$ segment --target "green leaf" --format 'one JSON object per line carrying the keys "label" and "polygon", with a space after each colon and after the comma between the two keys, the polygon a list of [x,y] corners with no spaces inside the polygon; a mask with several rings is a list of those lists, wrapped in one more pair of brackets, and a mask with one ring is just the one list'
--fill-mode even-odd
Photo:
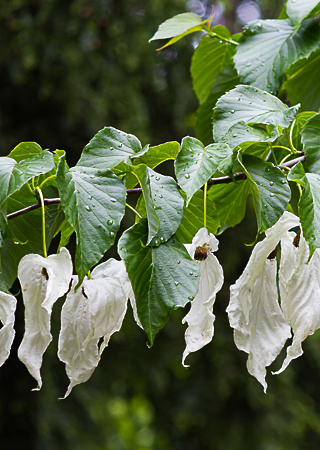
{"label": "green leaf", "polygon": [[242,221],[245,215],[247,200],[247,198],[250,192],[250,186],[247,179],[244,181],[239,181],[226,184],[212,185],[208,192],[208,197],[216,204],[217,218],[220,223],[219,235],[228,228],[236,225]]}
{"label": "green leaf", "polygon": [[288,176],[288,180],[295,181],[303,186],[303,190],[298,205],[298,210],[301,224],[304,236],[308,243],[310,252],[308,257],[310,258],[315,250],[320,247],[320,176],[312,173],[305,173],[303,166],[300,162],[292,168]]}
{"label": "green leaf", "polygon": [[303,150],[305,151],[306,159],[306,163],[309,171],[320,174],[320,112],[312,117],[308,120],[303,128],[301,133],[301,137],[303,145]]}
{"label": "green leaf", "polygon": [[131,163],[130,156],[142,150],[142,147],[140,142],[134,135],[128,134],[111,127],[105,127],[97,133],[85,147],[77,165],[84,167],[90,167],[103,170],[113,168],[123,161],[129,164]]}
{"label": "green leaf", "polygon": [[222,143],[209,145],[206,147],[197,139],[190,137],[186,137],[182,139],[181,149],[175,160],[175,170],[177,179],[180,186],[187,195],[187,204],[197,190],[205,184],[216,171],[219,164],[232,153],[228,145]]}
{"label": "green leaf", "polygon": [[160,225],[160,221],[158,216],[155,210],[155,206],[153,202],[152,197],[148,167],[144,164],[139,165],[131,167],[132,172],[138,180],[141,187],[143,196],[145,201],[146,210],[148,221],[148,236],[147,245],[149,245],[153,239],[157,234],[159,230]]}
{"label": "green leaf", "polygon": [[314,52],[307,58],[301,59],[290,66],[286,72],[287,78],[282,87],[282,89],[286,91],[288,99],[294,104],[297,99],[301,104],[303,110],[318,110],[320,106],[320,49]]}
{"label": "green leaf", "polygon": [[302,138],[302,130],[305,125],[309,119],[315,115],[316,113],[311,111],[308,111],[297,114],[294,124],[292,132],[292,141],[294,148],[298,150],[298,151],[302,151],[303,150],[303,146],[301,138]]}
{"label": "green leaf", "polygon": [[148,226],[146,220],[142,219],[139,223],[124,232],[118,243],[118,251],[120,256],[125,262],[127,270],[135,296],[138,316],[148,336],[150,344],[152,346],[156,334],[166,323],[173,310],[178,307],[182,307],[197,294],[199,279],[199,269],[197,263],[192,260],[184,247],[175,236],[166,242],[156,247],[147,246],[148,232]]}
{"label": "green leaf", "polygon": [[[184,200],[174,179],[168,176],[164,176],[148,168],[148,172],[150,183],[150,187],[153,207],[158,217],[160,224],[158,231],[150,243],[150,245],[159,245],[159,244],[167,241],[176,231],[180,225],[183,215]],[[141,195],[137,207],[138,212],[144,214],[145,210],[145,204],[144,197]]]}
{"label": "green leaf", "polygon": [[235,66],[243,83],[253,85],[274,94],[277,93],[281,83],[281,78],[287,68],[298,59],[307,56],[319,46],[320,29],[318,24],[314,22],[305,22],[297,32],[291,24],[290,20],[260,20],[251,22],[245,27],[246,35],[246,39],[237,46],[236,53],[234,57]]}
{"label": "green leaf", "polygon": [[[17,276],[17,269],[20,259],[25,255],[31,253],[43,254],[42,239],[42,217],[41,208],[27,212],[8,221],[9,232],[16,237],[15,241],[11,239],[4,239],[2,248],[0,248],[0,258],[2,262],[3,279],[7,287],[10,288]],[[64,219],[64,214],[60,204],[46,205],[45,209],[46,213],[46,246],[48,251],[52,238],[56,233]],[[14,212],[36,203],[36,198],[30,191],[27,186],[23,186],[20,191],[15,193],[8,199],[7,204],[8,213]],[[51,187],[46,189],[44,193],[46,198],[53,198],[58,196],[55,188]]]}
{"label": "green leaf", "polygon": [[24,159],[30,158],[37,155],[42,152],[42,148],[37,143],[33,142],[23,142],[21,143],[20,143],[12,150],[8,156],[9,157],[14,159],[18,162],[22,161]]}
{"label": "green leaf", "polygon": [[7,157],[0,157],[0,207],[6,199],[15,192],[17,191],[32,178],[39,175],[50,171],[54,166],[53,154],[45,150],[40,153],[30,158],[21,160],[21,162],[17,162],[15,159]]}
{"label": "green leaf", "polygon": [[58,231],[59,232],[61,232],[61,235],[59,245],[57,251],[57,253],[59,253],[61,248],[67,246],[69,242],[71,236],[74,232],[74,228],[70,225],[68,221],[65,219],[61,225]]}
{"label": "green leaf", "polygon": [[287,0],[286,5],[286,12],[291,21],[292,25],[299,25],[304,19],[308,18],[312,18],[320,12],[320,2],[317,0],[305,0],[301,1],[291,0]]}
{"label": "green leaf", "polygon": [[[193,196],[187,207],[185,206],[183,210],[183,217],[181,224],[176,233],[179,240],[184,243],[191,243],[193,238],[200,228],[204,227],[204,194],[202,190],[198,190]],[[206,227],[209,233],[216,234],[220,224],[217,218],[217,213],[215,203],[207,196],[207,204]]]}
{"label": "green leaf", "polygon": [[247,176],[251,191],[257,220],[258,229],[258,233],[261,233],[276,223],[286,209],[291,197],[291,191],[285,176],[279,168],[270,163],[250,155],[239,155],[238,160],[242,165]]}
{"label": "green leaf", "polygon": [[182,13],[171,18],[162,23],[158,28],[157,32],[149,39],[149,43],[154,40],[165,39],[175,37],[184,33],[191,29],[200,25],[204,23],[201,18],[201,17],[193,13]]}
{"label": "green leaf", "polygon": [[65,156],[61,156],[57,172],[57,183],[59,188],[61,203],[67,219],[76,232],[77,246],[75,260],[75,266],[81,282],[93,265],[97,263],[114,242],[120,223],[125,211],[126,190],[121,180],[108,169],[102,170],[77,165],[68,171],[65,164]]}
{"label": "green leaf", "polygon": [[[200,103],[203,103],[207,98],[211,92],[211,88],[215,79],[224,66],[230,65],[232,62],[232,57],[235,51],[234,46],[224,40],[219,40],[219,38],[205,35],[201,40],[193,55],[191,66],[191,73],[193,81],[193,87]],[[220,25],[211,29],[212,32],[218,32],[223,34],[225,38],[230,39],[230,32],[223,26]]]}
{"label": "green leaf", "polygon": [[232,126],[241,121],[247,124],[251,124],[255,123],[266,124],[277,126],[279,125],[284,128],[288,127],[295,117],[297,107],[293,107],[289,108],[276,97],[257,88],[250,86],[240,85],[228,92],[219,99],[214,109],[213,122],[213,132],[216,140],[220,140]]}
{"label": "green leaf", "polygon": [[217,101],[223,94],[236,86],[239,82],[239,78],[237,73],[233,66],[229,64],[229,66],[224,67],[215,80],[212,86],[211,91],[206,101],[202,104],[198,110],[195,128],[196,136],[199,140],[206,144],[212,143],[212,121],[213,109]]}
{"label": "green leaf", "polygon": [[278,128],[274,126],[272,131],[270,133],[263,128],[255,126],[248,126],[244,121],[239,121],[231,127],[221,140],[221,142],[227,144],[232,148],[234,148],[241,144],[244,144],[244,147],[248,148],[250,143],[261,142],[272,142],[279,137],[279,133]]}
{"label": "green leaf", "polygon": [[169,160],[174,160],[180,149],[180,144],[175,141],[164,143],[157,146],[149,147],[148,151],[144,155],[136,157],[135,155],[131,157],[134,165],[141,164],[141,163],[145,164],[151,168],[154,168],[163,162]]}

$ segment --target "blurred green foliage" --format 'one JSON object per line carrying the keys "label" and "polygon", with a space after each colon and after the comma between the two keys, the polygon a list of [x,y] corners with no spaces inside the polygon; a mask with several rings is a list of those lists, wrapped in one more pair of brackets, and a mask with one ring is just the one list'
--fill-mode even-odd
{"label": "blurred green foliage", "polygon": [[[211,344],[189,357],[190,369],[181,366],[185,326],[180,325],[184,311],[176,311],[168,325],[158,335],[153,348],[148,349],[146,336],[135,324],[129,311],[122,330],[114,335],[95,373],[87,383],[76,387],[65,401],[57,401],[65,392],[68,382],[63,365],[56,359],[61,300],[54,306],[52,323],[54,339],[45,356],[42,373],[44,385],[39,393],[30,392],[35,383],[15,354],[23,334],[23,305],[19,296],[17,334],[11,356],[0,371],[0,449],[61,450],[130,450],[151,449],[198,450],[317,450],[320,444],[319,334],[309,337],[304,344],[305,355],[295,361],[279,376],[268,375],[269,388],[266,396],[256,380],[245,369],[246,355],[235,348],[225,312],[229,296],[228,287],[241,273],[252,250],[241,242],[253,242],[255,234],[255,220],[249,207],[246,223],[224,233],[220,238],[220,249],[217,255],[225,271],[225,285],[215,304],[215,335]],[[185,10],[185,0],[41,0],[3,0],[0,4],[0,99],[0,153],[5,156],[20,141],[33,140],[45,147],[67,149],[70,165],[76,162],[83,147],[96,132],[106,124],[136,134],[144,144],[148,142],[154,145],[191,134],[197,102],[192,91],[189,67],[192,50],[191,39],[157,53],[155,45],[146,43],[163,20]],[[235,8],[241,1],[229,2],[224,18],[236,30],[241,27],[235,23]],[[281,6],[278,1],[259,1],[265,16],[270,18]],[[15,284],[13,292],[18,294],[19,286]],[[279,369],[279,361],[273,369]]]}

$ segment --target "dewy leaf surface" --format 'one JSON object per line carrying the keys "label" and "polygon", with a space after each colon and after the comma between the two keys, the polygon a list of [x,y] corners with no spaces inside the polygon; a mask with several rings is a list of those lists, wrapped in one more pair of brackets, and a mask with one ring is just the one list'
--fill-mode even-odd
{"label": "dewy leaf surface", "polygon": [[186,137],[182,139],[181,149],[175,160],[175,171],[178,182],[183,190],[187,195],[187,204],[198,189],[202,187],[211,177],[216,171],[220,162],[229,156],[232,152],[228,145],[221,143],[208,145],[206,148],[198,139],[190,137]]}
{"label": "dewy leaf surface", "polygon": [[52,308],[57,299],[64,295],[68,291],[72,273],[72,262],[70,254],[66,248],[62,248],[59,254],[51,255],[47,258],[34,254],[30,254],[23,257],[19,264],[18,271],[18,275],[21,285],[25,310],[25,331],[24,336],[18,351],[19,358],[26,366],[32,376],[37,380],[38,386],[36,390],[40,389],[42,385],[40,370],[44,353],[53,338],[50,331],[51,314]]}
{"label": "dewy leaf surface", "polygon": [[292,104],[300,102],[303,110],[312,111],[318,110],[320,107],[320,50],[318,49],[312,53],[308,58],[300,59],[289,67],[286,73],[287,78],[282,87],[286,92],[288,98]]}
{"label": "dewy leaf surface", "polygon": [[294,119],[296,112],[296,107],[289,108],[276,97],[252,86],[238,85],[237,87],[228,92],[219,99],[214,109],[213,122],[213,131],[215,140],[221,140],[228,130],[237,123],[242,121],[246,124],[251,124],[255,123],[266,124],[287,128]]}
{"label": "dewy leaf surface", "polygon": [[320,2],[317,0],[305,0],[301,1],[291,0],[287,0],[286,5],[286,12],[291,21],[292,25],[298,25],[305,19],[310,17],[314,17],[316,15],[320,12]]}
{"label": "dewy leaf surface", "polygon": [[180,149],[180,143],[173,141],[172,142],[168,142],[161,144],[157,146],[149,147],[148,151],[143,155],[138,157],[132,156],[133,164],[136,165],[141,163],[145,164],[152,169],[154,168],[163,162],[169,160],[174,160],[175,156],[176,156]]}
{"label": "dewy leaf surface", "polygon": [[8,157],[15,159],[15,161],[19,162],[23,160],[24,159],[30,158],[37,155],[42,152],[42,148],[37,143],[33,142],[21,142],[9,153]]}
{"label": "dewy leaf surface", "polygon": [[125,263],[135,296],[138,315],[142,325],[148,336],[150,344],[152,346],[156,334],[165,324],[175,308],[185,306],[187,302],[195,296],[198,290],[199,274],[198,266],[189,256],[183,245],[174,237],[157,247],[146,247],[148,232],[146,220],[142,219],[139,223],[124,232],[118,243],[118,252]]}
{"label": "dewy leaf surface", "polygon": [[19,190],[27,181],[36,176],[50,171],[54,166],[53,154],[45,150],[31,158],[25,159],[19,162],[10,157],[0,157],[0,207],[6,199],[15,192]]}
{"label": "dewy leaf surface", "polygon": [[299,219],[291,213],[285,212],[279,221],[266,232],[266,238],[255,246],[248,263],[244,271],[235,284],[230,287],[230,302],[227,309],[230,325],[234,330],[234,338],[236,346],[248,354],[247,368],[249,373],[257,378],[266,391],[267,385],[265,380],[266,372],[266,367],[272,363],[280,352],[284,345],[286,340],[291,336],[289,323],[288,325],[278,303],[278,295],[276,281],[276,260],[267,258],[274,250],[280,240],[287,234],[289,229],[299,225]]}
{"label": "dewy leaf surface", "polygon": [[130,163],[130,156],[142,150],[142,147],[140,142],[134,135],[128,134],[111,127],[105,127],[97,133],[85,147],[80,159],[76,165],[104,170],[108,168],[111,169],[123,161],[129,163]]}
{"label": "dewy leaf surface", "polygon": [[[193,87],[201,105],[205,101],[210,93],[213,82],[223,67],[232,63],[232,57],[235,51],[234,46],[224,40],[214,37],[206,35],[201,40],[192,57],[191,69],[191,73],[193,81]],[[220,25],[211,29],[212,32],[218,32],[223,34],[226,39],[230,38],[230,33],[226,28]]]}
{"label": "dewy leaf surface", "polygon": [[[59,337],[59,344],[58,356],[66,365],[66,370],[70,383],[64,398],[68,396],[75,385],[85,382],[89,379],[98,363],[104,348],[108,345],[111,335],[120,330],[127,308],[128,292],[130,292],[130,283],[122,262],[112,259],[99,265],[92,271],[91,279],[85,278],[76,292],[75,287],[78,282],[78,278],[74,277],[72,288],[68,295],[61,312],[61,331]],[[103,341],[99,347],[99,342],[102,337]]]}
{"label": "dewy leaf surface", "polygon": [[291,326],[293,330],[294,335],[292,343],[287,349],[287,355],[280,370],[275,373],[282,373],[293,359],[299,357],[303,352],[301,344],[306,338],[320,328],[320,251],[316,250],[308,263],[309,251],[308,245],[301,233],[299,242],[295,244],[294,241],[296,234],[292,231],[282,238],[281,243],[281,257],[279,275],[279,285],[281,300],[281,306],[286,319]]}
{"label": "dewy leaf surface", "polygon": [[249,84],[274,94],[278,91],[281,81],[281,77],[289,66],[301,57],[306,57],[318,47],[319,35],[319,25],[316,23],[305,22],[298,31],[295,30],[289,19],[284,20],[258,20],[248,23],[245,29],[248,33],[245,41],[240,43],[237,47],[234,59],[235,65],[238,72],[243,83]]}
{"label": "dewy leaf surface", "polygon": [[2,324],[0,331],[0,367],[2,366],[9,356],[11,348],[12,343],[14,339],[15,333],[14,327],[16,306],[17,302],[15,297],[11,294],[0,291],[0,320]]}
{"label": "dewy leaf surface", "polygon": [[302,130],[301,134],[301,138],[306,158],[306,164],[309,170],[315,173],[320,174],[320,112],[308,120]]}
{"label": "dewy leaf surface", "polygon": [[218,260],[212,253],[218,249],[218,240],[211,234],[209,234],[206,228],[201,228],[194,237],[191,245],[186,246],[189,253],[192,258],[198,261],[200,271],[199,288],[195,297],[192,301],[190,310],[187,315],[183,318],[182,323],[189,323],[185,333],[186,348],[183,353],[182,364],[185,365],[185,359],[191,352],[195,352],[211,342],[214,332],[214,323],[215,317],[212,311],[217,292],[221,289],[223,282],[223,270]]}
{"label": "dewy leaf surface", "polygon": [[279,168],[270,163],[250,155],[244,155],[241,159],[243,167],[248,178],[253,199],[256,216],[257,218],[258,232],[262,232],[269,228],[276,223],[286,209],[291,197],[291,191],[285,176]]}
{"label": "dewy leaf surface", "polygon": [[108,169],[100,170],[89,167],[76,166],[67,172],[64,155],[60,160],[57,172],[57,179],[62,205],[68,221],[75,230],[77,238],[77,247],[75,261],[75,266],[81,283],[84,276],[93,265],[97,263],[114,242],[120,223],[125,211],[126,190],[121,180]]}
{"label": "dewy leaf surface", "polygon": [[212,86],[211,91],[205,102],[198,108],[197,117],[195,128],[197,138],[205,144],[212,142],[212,119],[213,109],[217,101],[223,94],[236,86],[240,81],[237,73],[233,66],[230,65],[223,68],[216,78]]}

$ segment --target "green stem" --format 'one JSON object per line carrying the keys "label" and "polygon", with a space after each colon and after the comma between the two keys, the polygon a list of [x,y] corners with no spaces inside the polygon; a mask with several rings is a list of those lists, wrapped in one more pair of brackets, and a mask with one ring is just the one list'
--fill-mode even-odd
{"label": "green stem", "polygon": [[49,180],[56,177],[55,173],[54,175],[52,175],[47,178],[40,184],[39,188],[42,190],[44,186],[48,183]]}
{"label": "green stem", "polygon": [[292,155],[292,153],[291,153],[287,155],[281,160],[280,165],[282,164],[289,159]]}
{"label": "green stem", "polygon": [[239,45],[238,42],[234,41],[231,39],[225,38],[215,33],[209,28],[205,26],[203,26],[204,31],[206,31],[210,36],[215,37],[218,39],[234,45]]}
{"label": "green stem", "polygon": [[[36,195],[35,194],[28,181],[26,184],[26,185],[32,195]],[[33,182],[33,179],[32,180]]]}
{"label": "green stem", "polygon": [[43,194],[40,188],[38,187],[37,186],[37,190],[39,194],[41,204],[42,216],[42,235],[43,247],[43,251],[44,257],[47,257],[46,243],[45,224],[45,208]]}
{"label": "green stem", "polygon": [[291,153],[291,152],[290,148],[283,146],[279,145],[275,145],[271,147],[274,148],[281,148],[286,150]]}
{"label": "green stem", "polygon": [[142,217],[132,206],[127,203],[126,202],[126,206],[130,209],[140,218],[142,218]]}
{"label": "green stem", "polygon": [[297,153],[297,149],[294,147],[292,139],[293,131],[293,130],[295,123],[296,119],[294,119],[290,127],[289,136],[289,141],[290,147],[293,153]]}
{"label": "green stem", "polygon": [[276,165],[278,165],[277,159],[274,151],[273,147],[271,147],[271,151]]}
{"label": "green stem", "polygon": [[204,226],[206,229],[206,223],[207,207],[207,181],[204,186]]}
{"label": "green stem", "polygon": [[90,269],[87,274],[87,279],[90,280],[91,278],[91,274]]}

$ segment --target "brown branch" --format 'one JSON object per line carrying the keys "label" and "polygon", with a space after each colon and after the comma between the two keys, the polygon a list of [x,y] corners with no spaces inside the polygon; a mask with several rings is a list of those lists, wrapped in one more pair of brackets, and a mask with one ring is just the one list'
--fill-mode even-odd
{"label": "brown branch", "polygon": [[[232,178],[228,176],[223,177],[213,178],[208,181],[208,185],[227,184],[236,181],[244,180],[247,178],[245,172],[239,172],[234,174]],[[41,207],[40,203],[35,204],[25,208],[9,214],[7,216],[8,220],[12,219],[27,212],[34,210]],[[303,163],[306,159],[305,155],[301,152],[302,156],[299,157],[279,165],[278,168],[290,168],[297,164],[297,163],[301,162]],[[45,205],[56,204],[60,204],[60,198],[55,198],[51,199],[44,199]],[[141,188],[136,188],[132,189],[127,189],[127,195],[134,194],[141,194],[142,192]]]}

